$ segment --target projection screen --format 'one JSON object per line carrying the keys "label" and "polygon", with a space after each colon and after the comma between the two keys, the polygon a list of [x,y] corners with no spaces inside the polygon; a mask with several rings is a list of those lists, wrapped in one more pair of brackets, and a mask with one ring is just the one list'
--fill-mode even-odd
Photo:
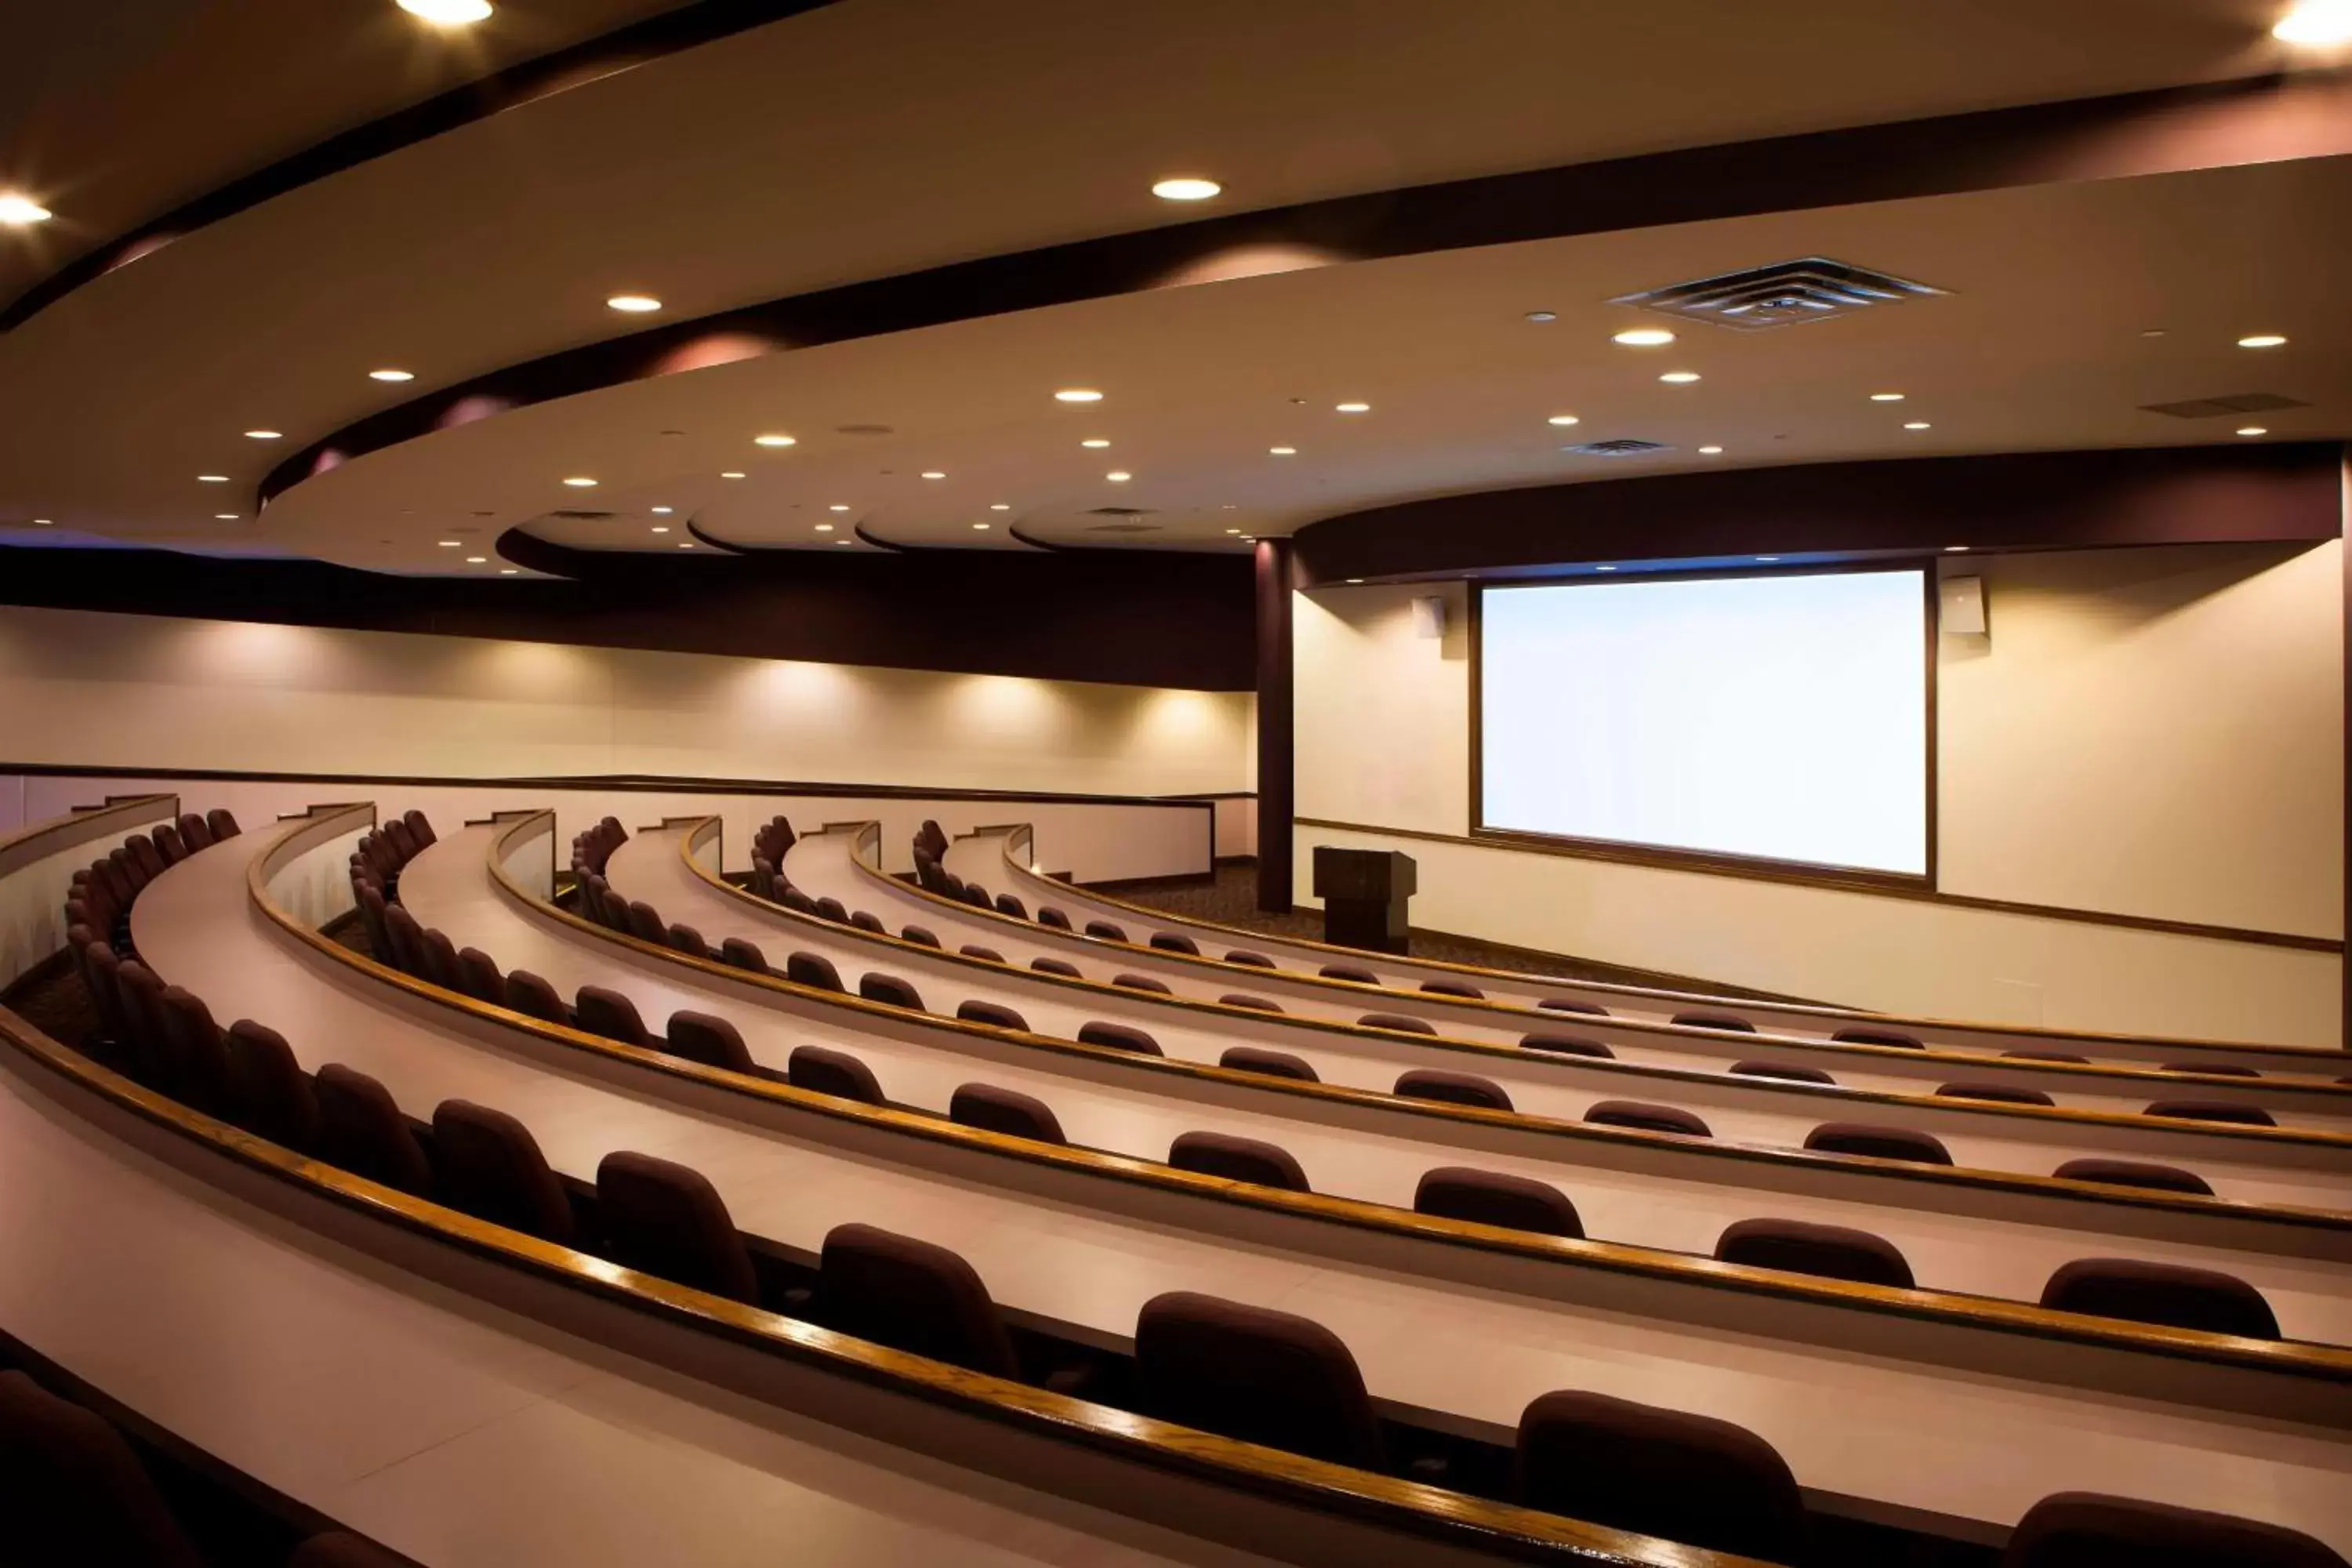
{"label": "projection screen", "polygon": [[1478,649],[1478,828],[1493,831],[1922,879],[1929,872],[1929,602],[1921,569],[1772,574],[1490,587],[1480,594]]}

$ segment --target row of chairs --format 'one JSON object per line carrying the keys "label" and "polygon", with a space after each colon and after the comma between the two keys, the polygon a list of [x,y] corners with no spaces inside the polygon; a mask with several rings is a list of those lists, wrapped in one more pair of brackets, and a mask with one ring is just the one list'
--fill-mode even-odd
{"label": "row of chairs", "polygon": [[385,898],[396,898],[400,872],[417,854],[438,840],[436,833],[423,811],[414,808],[402,816],[387,820],[378,828],[360,837],[350,861],[354,886],[368,886]]}
{"label": "row of chairs", "polygon": [[120,958],[133,956],[129,920],[131,904],[149,881],[188,855],[240,832],[235,817],[226,808],[216,808],[205,817],[190,812],[145,834],[129,835],[119,847],[73,873],[63,910],[67,928],[81,927],[103,936]]}

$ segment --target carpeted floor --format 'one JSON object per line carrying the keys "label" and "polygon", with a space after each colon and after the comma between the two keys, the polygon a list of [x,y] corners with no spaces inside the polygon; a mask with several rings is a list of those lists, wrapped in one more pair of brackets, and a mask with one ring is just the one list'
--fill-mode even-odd
{"label": "carpeted floor", "polygon": [[[1250,861],[1220,864],[1213,879],[1171,879],[1114,884],[1103,889],[1111,896],[1177,915],[1278,935],[1322,940],[1322,918],[1320,910],[1300,907],[1286,914],[1267,914],[1255,908],[1255,865]],[[1717,995],[1761,1000],[1801,1000],[1694,977],[1631,968],[1415,928],[1410,935],[1412,955],[1482,967],[1538,973],[1565,978],[1687,990]]]}

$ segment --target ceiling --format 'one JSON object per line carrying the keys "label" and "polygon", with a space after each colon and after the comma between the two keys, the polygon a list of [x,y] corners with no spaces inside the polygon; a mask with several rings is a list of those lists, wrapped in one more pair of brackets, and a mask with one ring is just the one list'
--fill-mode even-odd
{"label": "ceiling", "polygon": [[[0,340],[0,536],[52,518],[57,532],[206,549],[279,551],[404,572],[499,570],[487,542],[509,525],[593,546],[672,549],[685,522],[734,543],[824,546],[848,524],[898,544],[1139,542],[1207,547],[1388,500],[1580,477],[1560,441],[1629,433],[1674,443],[1675,453],[1596,470],[2200,440],[2217,431],[2135,412],[2138,403],[2264,389],[2315,405],[2266,418],[2281,437],[2345,434],[2350,343],[2328,290],[2352,197],[2342,159],[2009,190],[1328,266],[898,332],[569,396],[394,447],[293,489],[255,521],[253,492],[285,452],[419,391],[631,330],[601,301],[620,289],[658,294],[675,321],[825,286],[1196,217],[1148,194],[1152,178],[1198,171],[1225,181],[1220,213],[1683,146],[2244,75],[2279,66],[2271,0],[1982,0],[1966,6],[1889,7],[1875,0],[1787,0],[1769,28],[1727,28],[1711,0],[1655,0],[1629,36],[1618,7],[1566,0],[1355,0],[1341,28],[1320,0],[1134,4],[1107,17],[1081,0],[847,0],[580,86],[316,181],[72,290]],[[502,3],[492,34],[429,39],[391,5],[259,0],[141,28],[150,8],[103,0],[47,16],[21,62],[38,59],[42,97],[0,118],[0,183],[31,189],[59,214],[37,231],[0,231],[0,297],[68,254],[314,139],[449,85],[461,47],[495,65],[666,7]],[[1660,386],[1661,359],[1609,345],[1626,290],[1817,251],[1922,279],[1952,296],[1822,325],[1745,336],[1693,326],[1669,355],[1705,374],[1697,386]],[[1108,505],[1151,508],[1152,535],[1093,534]],[[1091,411],[1055,405],[1049,390],[1076,383],[1113,394]],[[289,59],[360,61],[271,89]],[[2231,346],[2246,331],[2294,338],[2267,357]],[[563,507],[622,512],[616,520],[537,521]],[[801,440],[781,454],[749,444],[770,428]],[[383,364],[417,374],[404,388],[368,380]],[[834,436],[844,424],[887,424],[893,436]],[[1891,382],[1910,403],[1869,404]]]}

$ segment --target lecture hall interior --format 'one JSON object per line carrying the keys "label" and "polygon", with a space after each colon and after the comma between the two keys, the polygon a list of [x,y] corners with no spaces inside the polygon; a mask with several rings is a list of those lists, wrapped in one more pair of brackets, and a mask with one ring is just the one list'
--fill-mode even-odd
{"label": "lecture hall interior", "polygon": [[2352,399],[2352,0],[0,0],[0,1564],[40,1568],[2342,1568],[2352,1555],[2352,984],[2346,972]]}

